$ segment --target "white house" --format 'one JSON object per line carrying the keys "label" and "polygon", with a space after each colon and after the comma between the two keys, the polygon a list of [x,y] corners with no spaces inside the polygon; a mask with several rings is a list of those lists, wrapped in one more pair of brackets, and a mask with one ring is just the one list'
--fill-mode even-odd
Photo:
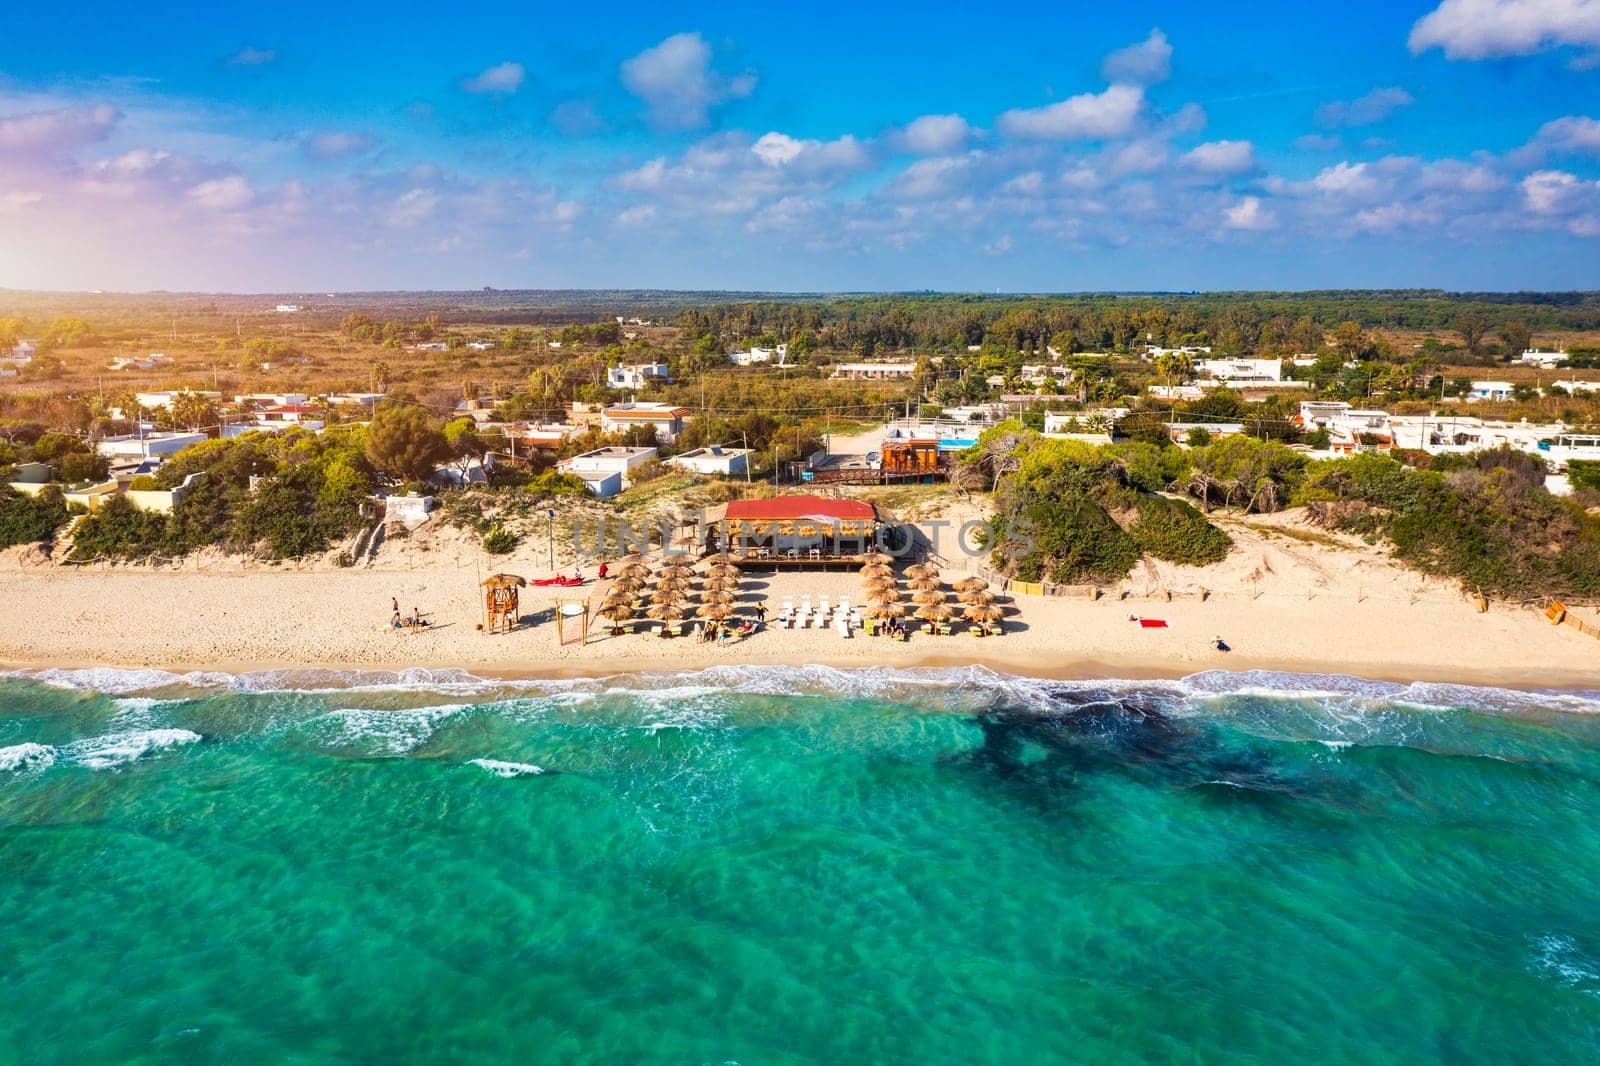
{"label": "white house", "polygon": [[1166,348],[1156,345],[1148,345],[1141,357],[1149,362],[1166,355],[1179,355],[1193,357],[1211,354],[1211,348],[1207,346],[1183,346],[1175,348]]}
{"label": "white house", "polygon": [[[171,409],[176,398],[191,390],[163,390],[165,391],[141,392],[135,394],[135,398],[139,405],[148,409],[155,409],[160,408]],[[193,394],[199,397],[217,402],[221,402],[222,396],[220,392],[212,391],[192,390]]]}
{"label": "white house", "polygon": [[558,471],[579,477],[591,493],[602,499],[616,495],[624,486],[630,471],[657,456],[657,449],[652,447],[607,447],[590,451],[563,461],[557,465]]}
{"label": "white house", "polygon": [[1499,381],[1473,381],[1464,398],[1466,402],[1471,403],[1486,401],[1495,402],[1504,402],[1512,400],[1513,388],[1511,382]]}
{"label": "white house", "polygon": [[788,345],[780,342],[775,348],[765,348],[753,346],[748,349],[729,353],[728,358],[731,363],[740,367],[747,367],[760,364],[769,364],[775,362],[779,366],[786,365]]}
{"label": "white house", "polygon": [[915,362],[872,362],[840,363],[835,368],[831,378],[843,380],[875,380],[906,379],[912,377],[916,371]]}
{"label": "white house", "polygon": [[260,393],[242,394],[235,397],[237,403],[255,406],[290,405],[307,405],[311,400],[308,394],[288,392],[280,393]]}
{"label": "white house", "polygon": [[485,351],[494,349],[496,345],[492,342],[484,341],[473,341],[467,343],[466,347],[471,350],[480,351]]}
{"label": "white house", "polygon": [[301,309],[301,305],[295,304],[278,304],[275,308],[275,312],[289,314],[298,313]]}
{"label": "white house", "polygon": [[1212,359],[1199,361],[1194,369],[1198,379],[1245,386],[1263,384],[1272,385],[1282,381],[1282,359]]}
{"label": "white house", "polygon": [[646,364],[624,365],[607,369],[607,386],[614,389],[639,390],[653,383],[671,383],[669,365],[664,363]]}
{"label": "white house", "polygon": [[608,406],[602,410],[601,423],[602,431],[608,433],[624,432],[634,426],[644,425],[654,428],[657,440],[670,445],[683,430],[687,418],[690,413],[688,409],[667,404],[651,402],[634,402]]}
{"label": "white house", "polygon": [[1152,384],[1147,387],[1148,394],[1154,398],[1168,400],[1194,400],[1201,399],[1206,391],[1197,385],[1176,385]]}
{"label": "white house", "polygon": [[14,344],[9,355],[1,358],[0,362],[9,362],[20,366],[30,364],[37,356],[37,342],[29,340],[22,340]]}
{"label": "white house", "polygon": [[748,470],[749,449],[729,448],[717,444],[690,451],[666,460],[666,464],[699,474],[732,477],[744,476]]}
{"label": "white house", "polygon": [[1600,392],[1600,381],[1566,380],[1559,380],[1551,383],[1551,388],[1559,387],[1571,395],[1577,395],[1581,393],[1589,393]]}
{"label": "white house", "polygon": [[1528,349],[1523,351],[1516,361],[1520,364],[1548,369],[1562,365],[1568,360],[1569,356],[1563,349],[1552,352],[1535,349]]}
{"label": "white house", "polygon": [[96,447],[99,454],[115,462],[138,461],[154,458],[170,456],[191,445],[203,442],[210,438],[202,433],[155,432],[151,433],[107,437],[98,442]]}

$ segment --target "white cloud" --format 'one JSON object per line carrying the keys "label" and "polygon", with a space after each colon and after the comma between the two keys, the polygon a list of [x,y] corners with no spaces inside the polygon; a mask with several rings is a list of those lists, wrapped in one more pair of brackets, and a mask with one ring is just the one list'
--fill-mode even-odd
{"label": "white cloud", "polygon": [[1014,195],[1033,196],[1040,194],[1043,190],[1044,180],[1041,171],[1030,171],[1007,181],[1003,187],[1003,191]]}
{"label": "white cloud", "polygon": [[711,70],[712,49],[698,33],[679,33],[621,63],[621,78],[628,91],[645,103],[652,123],[666,129],[692,129],[708,124],[710,108],[725,101],[749,96],[757,82],[752,73],[729,77]]}
{"label": "white cloud", "polygon": [[1443,0],[1439,7],[1414,23],[1409,36],[1409,48],[1415,54],[1439,47],[1449,59],[1475,60],[1527,55],[1553,47],[1567,45],[1585,48],[1600,48],[1600,0]]}
{"label": "white cloud", "polygon": [[1221,140],[1200,145],[1185,154],[1181,162],[1190,169],[1210,175],[1229,176],[1245,173],[1255,169],[1257,165],[1252,144],[1248,141],[1238,140]]}
{"label": "white cloud", "polygon": [[525,70],[521,63],[507,61],[488,68],[478,74],[463,81],[462,88],[469,93],[513,94],[519,89],[525,78]]}
{"label": "white cloud", "polygon": [[640,205],[625,210],[617,215],[617,222],[624,226],[634,226],[643,224],[653,220],[656,214],[656,208],[652,205]]}
{"label": "white cloud", "polygon": [[751,150],[766,163],[775,166],[780,166],[791,162],[800,155],[804,147],[801,141],[778,132],[769,132],[756,141]]}
{"label": "white cloud", "polygon": [[1577,153],[1600,154],[1600,120],[1583,116],[1567,116],[1545,123],[1535,137],[1535,143],[1555,150]]}
{"label": "white cloud", "polygon": [[927,199],[950,194],[982,155],[975,152],[963,156],[926,158],[912,163],[890,183],[889,192],[895,196],[908,199]]}
{"label": "white cloud", "polygon": [[1270,229],[1276,223],[1272,212],[1264,207],[1261,198],[1254,196],[1245,196],[1224,211],[1223,225],[1226,229],[1249,231]]}
{"label": "white cloud", "polygon": [[1378,181],[1370,172],[1369,164],[1341,162],[1319,172],[1312,180],[1311,184],[1319,192],[1336,195],[1368,193],[1378,187]]}
{"label": "white cloud", "polygon": [[203,208],[216,211],[236,210],[250,203],[255,195],[247,180],[238,174],[201,183],[188,190],[188,196],[193,202]]}
{"label": "white cloud", "polygon": [[1348,101],[1334,101],[1323,104],[1317,108],[1314,117],[1318,124],[1328,128],[1362,126],[1383,121],[1396,111],[1415,102],[1413,97],[1403,89],[1391,86],[1375,88],[1361,97]]}
{"label": "white cloud", "polygon": [[898,146],[910,153],[920,155],[942,155],[959,151],[965,147],[974,130],[960,114],[944,114],[940,115],[925,115],[917,118],[900,130],[896,139]]}
{"label": "white cloud", "polygon": [[1144,102],[1143,90],[1137,86],[1116,84],[1099,93],[1083,93],[1053,104],[1031,109],[1017,109],[1005,112],[999,117],[998,124],[1002,131],[1015,136],[1045,139],[1107,139],[1126,135],[1134,126]]}
{"label": "white cloud", "polygon": [[0,117],[0,151],[48,154],[64,151],[103,139],[120,118],[118,108],[105,104],[70,107]]}
{"label": "white cloud", "polygon": [[431,219],[434,215],[439,202],[438,193],[426,188],[418,187],[406,191],[394,200],[385,216],[385,220],[388,225],[395,228],[409,228]]}
{"label": "white cloud", "polygon": [[366,152],[375,144],[375,138],[370,132],[360,131],[326,130],[309,134],[304,140],[304,149],[307,155],[317,159],[332,159]]}
{"label": "white cloud", "polygon": [[259,66],[273,63],[277,58],[276,50],[269,49],[260,49],[247,45],[223,61],[230,66]]}
{"label": "white cloud", "polygon": [[1580,191],[1586,183],[1582,182],[1573,174],[1561,171],[1541,170],[1525,176],[1520,185],[1525,207],[1537,214],[1554,214],[1563,211],[1574,195]]}
{"label": "white cloud", "polygon": [[1164,80],[1170,76],[1172,48],[1161,29],[1153,29],[1145,40],[1110,53],[1102,62],[1102,73],[1108,82],[1138,85],[1150,85]]}

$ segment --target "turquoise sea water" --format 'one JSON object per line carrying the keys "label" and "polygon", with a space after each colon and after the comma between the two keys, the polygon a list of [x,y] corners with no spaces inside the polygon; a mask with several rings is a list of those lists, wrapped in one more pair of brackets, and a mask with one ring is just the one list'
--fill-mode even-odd
{"label": "turquoise sea water", "polygon": [[1200,675],[1181,682],[1045,683],[977,671],[722,670],[692,675],[510,684],[450,674],[208,676],[47,672],[0,682],[0,1062],[465,1062],[1581,1062],[1600,1055],[1600,698],[1275,675]]}

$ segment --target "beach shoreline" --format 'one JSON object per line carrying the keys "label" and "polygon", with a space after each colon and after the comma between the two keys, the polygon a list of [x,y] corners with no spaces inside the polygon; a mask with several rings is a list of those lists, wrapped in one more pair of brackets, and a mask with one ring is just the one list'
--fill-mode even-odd
{"label": "beach shoreline", "polygon": [[[1484,614],[1459,587],[1419,575],[1368,546],[1307,543],[1272,526],[1290,521],[1278,516],[1257,525],[1230,524],[1236,550],[1208,569],[1145,563],[1098,598],[1002,595],[1004,634],[990,637],[913,633],[905,643],[857,633],[845,640],[830,629],[765,629],[725,646],[637,633],[615,638],[606,623],[592,620],[587,643],[557,640],[557,602],[598,605],[607,585],[591,580],[579,589],[523,588],[518,605],[524,624],[510,634],[483,633],[482,578],[498,570],[534,578],[549,573],[549,562],[533,545],[491,560],[461,531],[432,524],[393,546],[371,567],[341,568],[317,562],[273,566],[200,553],[175,566],[55,566],[17,551],[0,554],[0,585],[9,621],[0,630],[0,666],[12,670],[99,668],[249,674],[277,671],[460,671],[489,681],[681,674],[717,667],[944,668],[982,666],[1004,674],[1047,680],[1173,680],[1213,670],[1335,675],[1396,683],[1427,682],[1552,691],[1600,689],[1600,642],[1571,628],[1553,626],[1536,610],[1493,602]],[[736,607],[747,616],[762,601],[774,618],[784,599],[864,602],[865,590],[857,573],[750,572],[741,578]],[[395,605],[407,616],[415,609],[432,623],[419,633],[396,631],[389,623]],[[1137,617],[1162,619],[1165,628],[1144,628]],[[945,588],[964,574],[950,569]],[[1233,650],[1214,648],[1218,636]]]}

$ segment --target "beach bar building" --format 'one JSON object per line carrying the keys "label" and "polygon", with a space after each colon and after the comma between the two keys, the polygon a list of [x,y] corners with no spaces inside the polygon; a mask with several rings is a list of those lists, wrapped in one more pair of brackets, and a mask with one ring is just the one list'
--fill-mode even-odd
{"label": "beach bar building", "polygon": [[859,564],[877,544],[881,536],[895,533],[874,505],[861,500],[828,498],[812,495],[787,495],[766,499],[735,500],[728,503],[723,514],[708,525],[708,547],[755,560],[794,565]]}

